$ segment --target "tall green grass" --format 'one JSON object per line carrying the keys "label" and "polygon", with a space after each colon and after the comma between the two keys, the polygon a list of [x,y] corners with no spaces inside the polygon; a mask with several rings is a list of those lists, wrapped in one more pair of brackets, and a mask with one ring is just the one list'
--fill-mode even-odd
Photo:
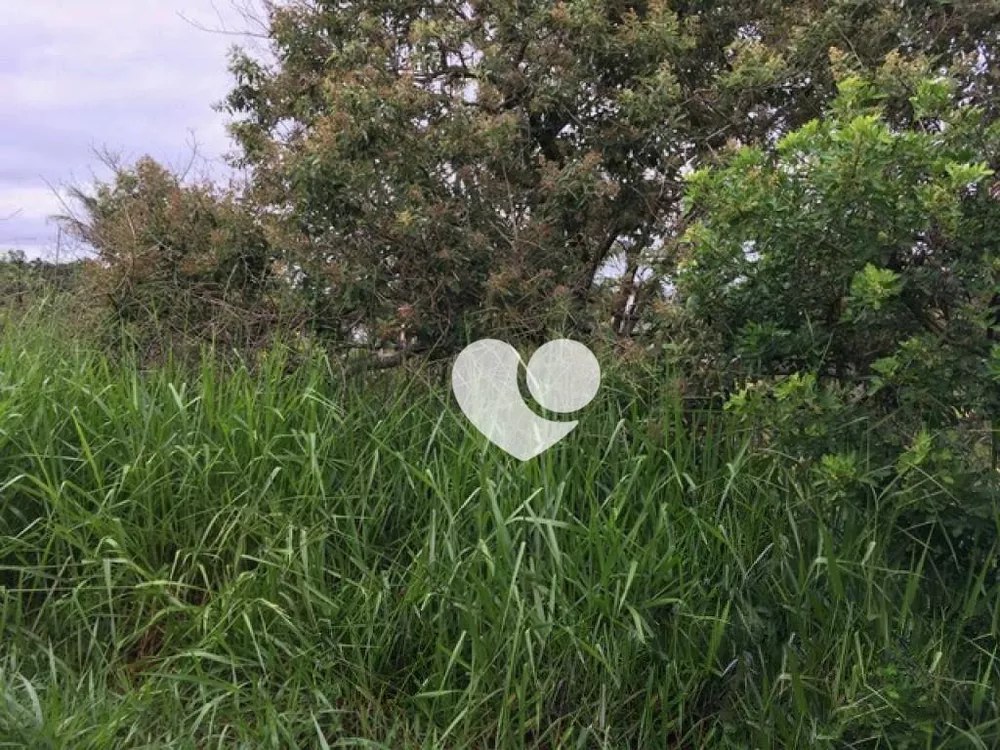
{"label": "tall green grass", "polygon": [[759,453],[724,414],[684,405],[670,374],[608,371],[600,393],[568,440],[523,465],[492,447],[463,420],[445,383],[416,371],[349,379],[319,355],[296,365],[277,348],[259,366],[224,369],[207,357],[200,373],[169,366],[146,372],[79,347],[26,334],[6,337],[0,355],[0,746],[40,748],[488,748],[997,747],[1000,730],[996,549],[966,561],[964,578],[944,581],[929,562],[918,533],[897,523],[907,498],[890,489],[860,500],[841,500],[777,457]]}

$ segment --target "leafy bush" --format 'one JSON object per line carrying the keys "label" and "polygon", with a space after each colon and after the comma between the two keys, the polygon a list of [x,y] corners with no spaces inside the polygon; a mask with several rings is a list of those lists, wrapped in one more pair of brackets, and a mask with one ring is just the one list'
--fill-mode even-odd
{"label": "leafy bush", "polygon": [[936,486],[911,508],[919,521],[940,521],[957,544],[993,527],[997,495],[996,450],[1000,381],[997,377],[1000,285],[1000,201],[990,188],[991,168],[1000,158],[1000,124],[988,121],[981,108],[964,104],[957,89],[944,79],[920,80],[911,91],[909,127],[891,126],[882,115],[889,94],[871,81],[848,76],[826,115],[781,138],[771,150],[750,146],[736,150],[724,164],[695,171],[689,178],[688,205],[696,218],[685,237],[689,252],[678,282],[681,296],[694,321],[708,333],[709,353],[730,393],[729,407],[759,428],[761,440],[808,465],[847,470],[840,456],[863,449],[884,468],[881,482]]}
{"label": "leafy bush", "polygon": [[83,216],[61,216],[65,227],[97,252],[97,262],[89,266],[91,287],[108,306],[108,331],[117,342],[123,337],[153,359],[169,351],[181,357],[185,350],[216,341],[223,350],[230,346],[249,347],[268,330],[275,312],[267,295],[271,272],[271,251],[253,214],[240,202],[238,194],[206,183],[189,184],[147,156],[131,166],[112,165],[115,173],[111,182],[98,182],[90,194],[78,188],[72,194],[83,209]]}

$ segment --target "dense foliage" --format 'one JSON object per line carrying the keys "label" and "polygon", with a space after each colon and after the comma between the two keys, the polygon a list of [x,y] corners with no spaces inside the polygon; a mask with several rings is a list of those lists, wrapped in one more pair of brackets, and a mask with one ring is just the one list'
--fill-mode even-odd
{"label": "dense foliage", "polygon": [[[272,351],[263,371],[160,368],[142,373],[87,350],[19,336],[0,342],[0,738],[15,747],[108,750],[122,748],[547,748],[988,748],[1000,741],[1000,593],[995,550],[963,551],[958,575],[937,566],[923,543],[927,530],[904,522],[906,509],[935,495],[934,483],[900,485],[846,503],[819,476],[805,482],[776,455],[754,447],[751,436],[727,413],[687,409],[670,373],[608,366],[600,393],[567,441],[526,465],[495,450],[452,407],[450,392],[410,372],[344,382],[336,361],[319,357],[287,374],[282,350]],[[883,469],[860,458],[860,472]]]}
{"label": "dense foliage", "polygon": [[721,380],[737,390],[728,404],[764,429],[773,447],[801,458],[826,461],[845,480],[856,479],[856,456],[862,445],[881,462],[900,461],[943,482],[941,498],[921,520],[945,518],[954,536],[978,535],[993,518],[999,485],[996,477],[1000,399],[1000,202],[987,165],[1000,163],[1000,123],[986,121],[982,107],[957,103],[952,80],[920,78],[914,81],[909,128],[892,127],[884,115],[886,94],[875,86],[854,77],[845,79],[828,115],[786,135],[770,150],[743,147],[721,166],[692,173],[687,196],[696,219],[685,237],[689,253],[678,281],[682,302],[705,336],[705,347]]}
{"label": "dense foliage", "polygon": [[[580,334],[598,327],[629,333],[659,293],[676,257],[683,172],[729,141],[762,145],[818,116],[832,94],[836,69],[877,70],[888,64],[931,63],[951,69],[966,97],[996,114],[995,78],[1000,2],[728,3],[596,0],[525,2],[490,0],[467,3],[364,0],[350,3],[296,2],[268,4],[267,25],[273,64],[243,53],[232,64],[237,83],[226,103],[241,150],[240,163],[256,170],[254,199],[267,209],[274,240],[302,273],[320,328],[330,335],[350,336],[361,325],[377,344],[394,337],[400,327],[425,345],[452,347],[485,332],[536,337],[553,328]],[[596,287],[615,260],[618,295],[608,300]]]}
{"label": "dense foliage", "polygon": [[[1000,1],[727,2],[291,0],[260,3],[269,59],[236,50],[226,110],[248,182],[241,190],[190,182],[146,157],[74,196],[82,211],[62,221],[98,254],[73,292],[105,325],[55,307],[21,258],[0,265],[0,289],[19,296],[0,348],[0,738],[28,747],[661,747],[1000,747],[1000,470]],[[461,420],[444,381],[450,355],[477,337],[503,338],[525,351],[558,334],[586,341],[605,368],[601,392],[568,440],[532,462],[515,465]],[[355,363],[407,366],[356,378]]]}
{"label": "dense foliage", "polygon": [[111,181],[99,181],[90,192],[77,188],[72,192],[81,210],[78,215],[60,217],[73,236],[97,253],[97,263],[89,264],[90,291],[108,308],[111,340],[119,343],[123,337],[146,348],[181,347],[186,344],[250,345],[260,334],[259,328],[272,324],[271,306],[265,294],[271,274],[271,253],[258,221],[233,191],[221,189],[206,182],[190,184],[147,156],[130,165],[115,164]]}

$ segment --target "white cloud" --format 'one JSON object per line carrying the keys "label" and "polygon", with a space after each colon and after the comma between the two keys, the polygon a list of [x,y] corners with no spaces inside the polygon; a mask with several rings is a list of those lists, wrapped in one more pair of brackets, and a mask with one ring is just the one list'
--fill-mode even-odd
{"label": "white cloud", "polygon": [[74,182],[104,172],[93,150],[105,146],[133,158],[147,153],[172,166],[184,165],[190,156],[192,136],[200,145],[202,156],[217,161],[229,148],[223,116],[211,108],[227,94],[231,83],[227,69],[227,50],[242,39],[197,28],[247,29],[247,21],[225,0],[5,0],[0,22],[0,219],[19,209],[17,221],[0,221],[0,248],[24,242],[24,236],[38,236],[30,245],[49,245],[57,230],[44,217],[62,209],[48,186]]}
{"label": "white cloud", "polygon": [[10,185],[0,185],[0,218],[9,217],[16,217],[22,219],[45,219],[53,214],[61,212],[62,208],[59,198],[50,188]]}

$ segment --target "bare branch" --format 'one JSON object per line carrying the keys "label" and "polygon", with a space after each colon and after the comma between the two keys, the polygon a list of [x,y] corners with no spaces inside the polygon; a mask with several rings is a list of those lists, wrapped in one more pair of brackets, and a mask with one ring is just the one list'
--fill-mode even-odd
{"label": "bare branch", "polygon": [[231,6],[247,23],[251,23],[259,27],[261,31],[252,31],[248,29],[240,30],[235,30],[228,28],[223,14],[213,0],[212,6],[218,20],[218,26],[214,28],[207,26],[188,17],[182,11],[178,11],[177,15],[188,24],[201,31],[220,35],[265,40],[269,40],[268,23],[256,16],[250,8],[250,2],[243,2],[240,8],[236,2],[231,2]]}

